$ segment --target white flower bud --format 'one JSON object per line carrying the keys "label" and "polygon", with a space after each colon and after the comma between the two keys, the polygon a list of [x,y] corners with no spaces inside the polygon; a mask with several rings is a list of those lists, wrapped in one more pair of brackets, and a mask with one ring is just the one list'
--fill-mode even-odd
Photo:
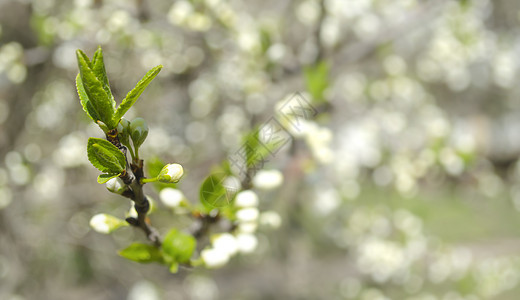
{"label": "white flower bud", "polygon": [[110,179],[106,184],[106,187],[110,192],[118,194],[122,194],[124,191],[128,189],[128,188],[124,183],[121,178],[118,177]]}
{"label": "white flower bud", "polygon": [[237,235],[236,240],[237,238],[238,248],[241,253],[249,253],[253,252],[256,248],[258,244],[258,241],[256,236],[252,234],[246,233],[242,233]]}
{"label": "white flower bud", "polygon": [[244,190],[236,195],[235,202],[235,206],[240,207],[256,207],[258,204],[258,197],[255,192],[254,192],[250,190]]}
{"label": "white flower bud", "polygon": [[228,253],[220,249],[211,248],[207,248],[201,251],[201,257],[204,262],[205,266],[209,268],[218,268],[223,266],[228,262],[230,257],[229,257]]}
{"label": "white flower bud", "polygon": [[237,228],[239,233],[254,233],[257,229],[258,225],[257,222],[243,222],[239,223]]}
{"label": "white flower bud", "polygon": [[125,221],[110,215],[106,214],[97,214],[91,218],[90,223],[89,223],[92,228],[99,233],[108,234],[120,227],[123,226],[127,226],[127,223]]}
{"label": "white flower bud", "polygon": [[243,208],[245,209],[241,209],[236,212],[236,217],[239,221],[244,222],[252,222],[257,220],[259,216],[259,212],[257,208]]}
{"label": "white flower bud", "polygon": [[179,164],[173,163],[175,164],[168,164],[164,166],[157,177],[157,178],[160,182],[169,183],[177,183],[183,175],[184,174],[183,167]]}
{"label": "white flower bud", "polygon": [[229,233],[223,233],[216,235],[217,236],[212,239],[212,244],[214,249],[217,249],[223,251],[229,255],[230,257],[234,255],[238,252],[238,245],[235,237]]}
{"label": "white flower bud", "polygon": [[160,199],[163,203],[165,205],[168,207],[173,208],[179,207],[184,200],[185,200],[185,196],[184,195],[180,190],[168,187],[161,190],[159,194]]}
{"label": "white flower bud", "polygon": [[253,185],[257,188],[266,190],[273,189],[279,186],[283,183],[283,176],[281,172],[277,170],[262,170],[257,173],[253,179]]}

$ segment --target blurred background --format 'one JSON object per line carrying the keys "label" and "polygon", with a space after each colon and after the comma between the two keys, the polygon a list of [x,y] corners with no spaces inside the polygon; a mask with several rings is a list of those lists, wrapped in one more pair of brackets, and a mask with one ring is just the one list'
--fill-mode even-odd
{"label": "blurred background", "polygon": [[[1,0],[0,9],[0,299],[414,299],[435,300],[517,299],[520,292],[520,85],[520,2],[513,0],[395,0],[391,1],[363,0],[246,1],[242,0],[111,1],[95,0]],[[75,89],[76,63],[75,50],[79,48],[92,55],[98,45],[102,46],[113,93],[119,102],[149,68],[162,63],[165,67],[129,113],[129,118],[140,116],[147,120],[151,129],[140,155],[183,164],[186,174],[178,187],[195,204],[200,184],[213,167],[240,148],[243,136],[275,115],[285,97],[299,91],[319,112],[300,132],[292,132],[291,142],[265,163],[264,169],[281,171],[284,183],[271,190],[257,190],[264,222],[255,234],[258,244],[253,253],[236,257],[219,270],[194,269],[171,274],[163,266],[141,265],[120,258],[115,251],[144,238],[142,233],[126,227],[109,236],[96,233],[87,225],[94,214],[107,212],[122,218],[130,205],[127,200],[107,192],[95,179],[99,172],[86,161],[86,139],[103,135],[82,111]],[[158,228],[163,234],[171,224],[158,212]],[[146,191],[157,200],[157,193],[149,186]]]}

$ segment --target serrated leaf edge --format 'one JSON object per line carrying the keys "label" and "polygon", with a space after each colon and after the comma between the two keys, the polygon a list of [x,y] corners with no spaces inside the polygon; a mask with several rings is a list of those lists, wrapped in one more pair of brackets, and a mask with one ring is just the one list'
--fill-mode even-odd
{"label": "serrated leaf edge", "polygon": [[135,103],[140,96],[144,91],[151,81],[158,75],[161,70],[163,66],[159,65],[149,70],[130,92],[128,92],[126,96],[121,103],[114,114],[113,121],[117,123],[124,115]]}

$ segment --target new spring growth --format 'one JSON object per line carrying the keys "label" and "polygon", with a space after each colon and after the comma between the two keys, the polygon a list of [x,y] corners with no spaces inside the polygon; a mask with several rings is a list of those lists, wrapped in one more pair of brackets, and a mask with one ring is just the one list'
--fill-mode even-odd
{"label": "new spring growth", "polygon": [[164,183],[177,183],[183,175],[184,174],[183,167],[179,164],[173,163],[175,164],[168,164],[164,166],[157,177],[157,180]]}
{"label": "new spring growth", "polygon": [[176,163],[172,164],[168,164],[164,166],[157,177],[153,178],[143,178],[141,179],[141,183],[145,183],[158,181],[164,183],[177,183],[183,175],[184,174],[183,167],[179,164]]}
{"label": "new spring growth", "polygon": [[125,118],[121,118],[121,119],[117,127],[117,130],[119,135],[119,139],[122,144],[128,147],[129,145],[130,125],[130,121],[129,121]]}
{"label": "new spring growth", "polygon": [[113,193],[120,194],[124,193],[128,188],[124,183],[122,179],[118,177],[110,179],[106,184],[106,187],[109,191]]}
{"label": "new spring growth", "polygon": [[130,135],[132,139],[134,147],[137,150],[142,144],[145,140],[148,134],[149,129],[148,128],[147,124],[143,118],[136,118],[130,122]]}
{"label": "new spring growth", "polygon": [[117,229],[124,226],[129,226],[125,221],[108,214],[97,214],[91,218],[89,223],[92,228],[99,233],[108,234]]}

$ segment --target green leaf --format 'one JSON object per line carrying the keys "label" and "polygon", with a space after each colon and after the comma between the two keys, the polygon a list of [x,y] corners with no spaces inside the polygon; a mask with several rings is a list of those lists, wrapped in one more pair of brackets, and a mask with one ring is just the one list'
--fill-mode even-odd
{"label": "green leaf", "polygon": [[102,129],[106,134],[109,130],[108,126],[104,123],[101,121],[100,120],[96,121],[96,122],[101,129]]}
{"label": "green leaf", "polygon": [[162,64],[153,68],[149,71],[147,73],[126,96],[121,103],[117,109],[113,118],[116,124],[133,105],[148,85],[158,74],[162,68]]}
{"label": "green leaf", "polygon": [[86,94],[95,111],[99,114],[99,119],[111,129],[115,128],[118,123],[113,121],[114,109],[112,102],[111,95],[107,94],[100,80],[96,76],[93,70],[93,66],[86,56],[81,50],[77,50],[77,56],[81,79]]}
{"label": "green leaf", "polygon": [[98,79],[103,85],[103,88],[105,91],[110,97],[113,108],[115,111],[116,104],[110,88],[108,78],[106,72],[103,56],[103,53],[101,47],[98,47],[98,48],[93,57],[92,62],[92,69],[94,73]]}
{"label": "green leaf", "polygon": [[276,140],[272,138],[273,142],[260,142],[260,128],[256,128],[254,131],[246,135],[243,140],[243,144],[246,149],[246,161],[245,161],[247,168],[251,168],[262,163],[264,161],[271,155],[271,153],[277,150],[274,144],[272,143]]}
{"label": "green leaf", "polygon": [[88,97],[84,88],[81,78],[80,74],[78,74],[76,78],[76,86],[81,105],[82,105],[83,109],[90,118],[95,122],[99,120],[100,120],[99,114],[98,113],[93,106]]}
{"label": "green leaf", "polygon": [[87,148],[88,158],[92,165],[101,171],[107,173],[111,174],[122,173],[126,166],[126,160],[124,154],[115,146],[109,142],[105,140],[97,138],[89,138]]}
{"label": "green leaf", "polygon": [[183,263],[189,262],[190,259],[196,247],[196,241],[194,237],[188,234],[181,232],[176,229],[172,229],[166,236],[163,242],[162,246],[164,254],[170,257],[171,261],[170,266],[174,263],[178,262]]}
{"label": "green leaf", "polygon": [[[92,64],[90,60],[86,54],[82,51],[78,49],[76,52],[77,58],[79,63],[80,56],[82,60],[84,60],[88,67],[88,68],[92,69]],[[81,71],[81,67],[80,65],[80,69]]]}
{"label": "green leaf", "polygon": [[305,79],[308,92],[310,93],[314,101],[318,103],[325,101],[324,94],[329,85],[329,66],[324,60],[319,63],[311,66],[307,66],[304,70]]}
{"label": "green leaf", "polygon": [[119,255],[127,259],[141,263],[147,263],[156,262],[163,263],[164,261],[162,255],[160,251],[157,247],[151,245],[139,243],[134,243],[124,249],[119,251]]}
{"label": "green leaf", "polygon": [[270,34],[267,28],[261,28],[260,31],[260,41],[262,52],[262,53],[266,53],[271,45],[272,45],[272,39]]}
{"label": "green leaf", "polygon": [[108,174],[102,174],[98,176],[97,181],[99,184],[103,184],[107,182],[111,179],[117,177],[121,175],[121,173],[110,173]]}

